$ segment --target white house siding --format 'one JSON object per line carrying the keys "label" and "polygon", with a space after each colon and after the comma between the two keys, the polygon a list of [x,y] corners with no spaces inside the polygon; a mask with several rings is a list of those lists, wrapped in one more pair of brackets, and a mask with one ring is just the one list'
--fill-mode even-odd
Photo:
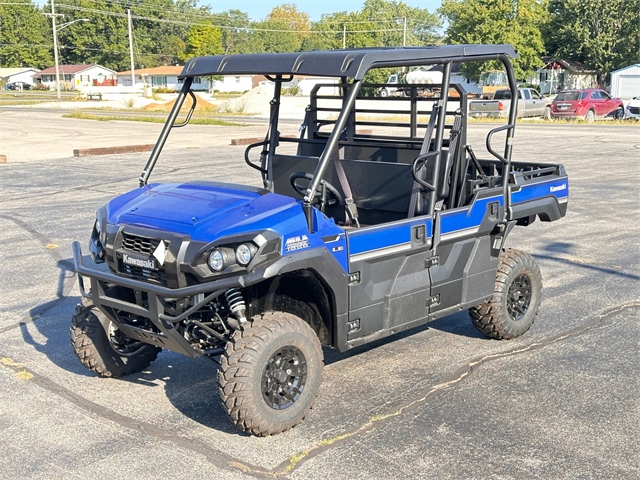
{"label": "white house siding", "polygon": [[33,75],[40,70],[33,68],[18,69],[8,68],[6,69],[0,69],[0,76],[5,84],[10,83],[21,83],[30,85],[34,85]]}
{"label": "white house siding", "polygon": [[464,88],[467,93],[480,94],[482,93],[482,86],[475,82],[472,82],[465,77],[462,73],[452,73],[451,76],[450,83],[455,84],[459,84],[463,88]]}
{"label": "white house siding", "polygon": [[[220,80],[214,80],[211,84],[210,89],[214,92],[224,93],[237,92],[245,92],[252,89],[252,76],[233,76],[225,76]],[[204,78],[202,82],[206,82]]]}
{"label": "white house siding", "polygon": [[544,95],[556,93],[560,90],[567,89],[578,89],[593,88],[597,87],[597,76],[595,72],[571,72],[570,70],[562,68],[542,68],[536,71],[539,87],[539,92]]}
{"label": "white house siding", "polygon": [[[141,89],[145,85],[151,88],[159,88],[159,87],[176,90],[182,89],[182,80],[178,78],[178,75],[172,74],[155,74],[139,73],[134,71],[135,79],[135,86]],[[206,78],[202,77],[195,77],[191,88],[195,91],[201,90],[202,91],[208,90],[209,84]],[[131,74],[126,72],[117,76],[119,86],[127,87],[131,87],[132,83],[131,78]]]}
{"label": "white house siding", "polygon": [[611,73],[611,96],[626,99],[630,99],[640,95],[640,64],[635,64],[615,71]]}
{"label": "white house siding", "polygon": [[[68,90],[90,91],[93,86],[93,81],[96,80],[98,85],[105,79],[115,78],[116,72],[100,65],[97,65],[86,68],[88,69],[72,74],[63,74],[62,66],[60,69],[60,80],[62,88]],[[40,81],[51,89],[55,88],[56,74],[43,74]]]}

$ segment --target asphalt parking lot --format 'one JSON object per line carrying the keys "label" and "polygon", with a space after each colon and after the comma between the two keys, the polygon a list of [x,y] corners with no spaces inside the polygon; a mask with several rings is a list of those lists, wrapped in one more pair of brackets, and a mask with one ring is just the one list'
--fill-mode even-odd
{"label": "asphalt parking lot", "polygon": [[[69,342],[70,318],[79,298],[71,263],[71,241],[87,242],[97,208],[114,196],[134,188],[148,154],[73,158],[72,148],[154,142],[161,125],[62,119],[58,113],[1,112],[0,154],[7,155],[8,163],[0,165],[0,429],[4,441],[0,458],[0,478],[222,478],[279,477],[297,479],[415,478],[552,479],[640,479],[640,189],[640,130],[635,126],[595,125],[518,125],[513,159],[565,163],[570,179],[569,211],[563,220],[514,229],[507,244],[533,254],[540,266],[544,280],[543,301],[533,329],[514,341],[492,341],[479,336],[464,311],[418,329],[344,354],[325,350],[325,380],[310,418],[292,431],[270,438],[252,438],[236,431],[218,404],[214,365],[165,351],[145,372],[118,380],[97,378],[76,360]],[[172,136],[151,180],[178,181],[196,178],[258,184],[260,179],[242,160],[244,147],[229,146],[229,138],[264,136],[264,125],[245,127],[190,126]],[[487,126],[474,124],[468,140],[481,153]],[[285,125],[283,133],[296,133],[296,124]]]}

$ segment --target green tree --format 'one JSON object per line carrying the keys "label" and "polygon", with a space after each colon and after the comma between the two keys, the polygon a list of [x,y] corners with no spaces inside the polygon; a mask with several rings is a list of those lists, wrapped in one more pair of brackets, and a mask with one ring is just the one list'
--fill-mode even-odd
{"label": "green tree", "polygon": [[[130,67],[128,33],[126,10],[117,4],[101,0],[69,0],[64,4],[56,5],[56,11],[64,14],[64,22],[68,22],[82,18],[89,18],[88,22],[77,22],[61,30],[58,34],[58,38],[60,53],[60,64],[99,64],[117,71],[125,70]],[[111,15],[100,12],[111,12]],[[47,5],[46,10],[51,10]]]}
{"label": "green tree", "polygon": [[50,21],[43,15],[41,10],[31,1],[28,3],[0,4],[0,65],[4,67],[26,67],[45,68],[53,65],[53,43],[51,25]]}
{"label": "green tree", "polygon": [[287,20],[281,19],[267,19],[260,22],[256,22],[251,25],[253,30],[250,41],[253,51],[258,52],[291,52],[300,51],[302,43],[297,33],[292,30]]}
{"label": "green tree", "polygon": [[[545,0],[443,0],[439,12],[449,23],[446,33],[446,42],[453,44],[512,44],[519,53],[519,57],[513,61],[514,68],[517,79],[524,79],[543,64],[541,57],[545,51],[541,30],[545,20]],[[473,62],[463,64],[462,68],[467,78],[478,81],[482,71],[502,67],[499,62]]]}
{"label": "green tree", "polygon": [[576,59],[597,70],[602,81],[607,73],[630,64],[640,62],[640,7],[637,1],[625,0],[550,0],[548,9],[549,13],[549,21],[544,33],[549,53],[554,56]]}
{"label": "green tree", "polygon": [[179,55],[180,59],[185,62],[191,58],[199,56],[213,55],[220,54],[224,52],[222,41],[222,34],[219,28],[207,25],[195,25],[190,28],[186,43],[185,51]]}
{"label": "green tree", "polygon": [[248,14],[239,10],[230,10],[222,13],[212,15],[212,20],[215,24],[226,28],[221,28],[222,38],[222,42],[225,54],[242,53],[250,53],[250,40],[251,34],[247,27],[252,23]]}
{"label": "green tree", "polygon": [[271,21],[276,20],[282,20],[291,30],[295,31],[301,43],[309,35],[310,23],[308,13],[300,12],[294,4],[282,4],[284,5],[274,7],[267,17],[267,20]]}

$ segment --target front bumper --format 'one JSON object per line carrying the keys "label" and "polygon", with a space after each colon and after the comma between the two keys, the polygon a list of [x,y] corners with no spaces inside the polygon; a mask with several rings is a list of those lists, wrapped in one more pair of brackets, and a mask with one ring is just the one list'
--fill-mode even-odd
{"label": "front bumper", "polygon": [[[197,285],[173,289],[87,268],[84,264],[80,243],[76,241],[72,244],[75,270],[78,276],[79,287],[82,295],[91,299],[94,305],[113,322],[126,335],[137,340],[192,357],[198,357],[204,355],[215,355],[222,353],[222,349],[211,349],[205,351],[193,346],[176,330],[175,325],[230,288],[241,288],[246,286],[244,276],[237,276]],[[106,286],[119,286],[146,294],[148,307],[109,296],[106,292]],[[192,297],[200,294],[204,295],[202,299],[176,317],[165,314],[164,300]],[[117,312],[124,312],[149,319],[158,331],[153,331],[131,325],[122,321]],[[90,290],[85,289],[85,278],[90,281]]]}

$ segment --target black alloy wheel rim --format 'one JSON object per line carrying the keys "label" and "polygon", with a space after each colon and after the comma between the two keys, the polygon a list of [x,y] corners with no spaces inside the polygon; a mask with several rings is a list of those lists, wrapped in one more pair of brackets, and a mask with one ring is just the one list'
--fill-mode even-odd
{"label": "black alloy wheel rim", "polygon": [[531,281],[528,275],[524,274],[519,274],[514,280],[509,287],[506,304],[508,313],[513,320],[518,321],[522,319],[526,314],[529,308],[531,302],[532,290]]}
{"label": "black alloy wheel rim", "polygon": [[307,378],[307,363],[304,355],[296,346],[285,346],[276,351],[268,360],[263,372],[261,386],[263,397],[268,406],[277,410],[283,410],[291,406],[298,400],[304,389]]}

